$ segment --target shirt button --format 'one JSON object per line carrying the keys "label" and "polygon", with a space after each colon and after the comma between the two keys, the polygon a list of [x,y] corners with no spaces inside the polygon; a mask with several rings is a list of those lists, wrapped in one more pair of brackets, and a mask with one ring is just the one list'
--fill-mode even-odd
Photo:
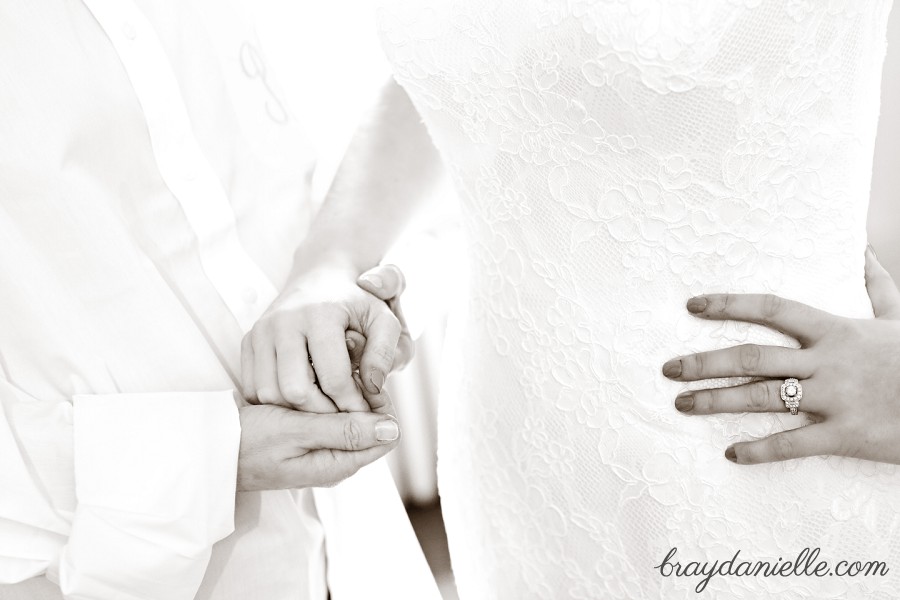
{"label": "shirt button", "polygon": [[122,29],[124,36],[129,40],[134,40],[137,34],[135,28],[129,23],[125,23]]}
{"label": "shirt button", "polygon": [[242,298],[246,304],[251,305],[255,304],[258,298],[258,293],[253,287],[248,287],[243,290]]}

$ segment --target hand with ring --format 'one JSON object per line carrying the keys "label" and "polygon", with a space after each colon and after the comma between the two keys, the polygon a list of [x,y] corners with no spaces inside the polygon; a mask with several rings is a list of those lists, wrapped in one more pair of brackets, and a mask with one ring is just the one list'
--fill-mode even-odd
{"label": "hand with ring", "polygon": [[841,317],[773,295],[743,294],[709,294],[689,299],[687,310],[702,319],[747,321],[771,327],[799,340],[800,349],[750,344],[674,358],[663,365],[663,375],[676,381],[694,381],[724,377],[753,377],[759,380],[738,386],[684,392],[675,399],[676,409],[690,416],[721,413],[802,411],[811,415],[815,423],[756,440],[737,443],[725,450],[726,458],[739,464],[757,464],[817,455],[840,455],[900,465],[900,291],[869,247],[866,253],[866,284],[875,319],[853,319]]}

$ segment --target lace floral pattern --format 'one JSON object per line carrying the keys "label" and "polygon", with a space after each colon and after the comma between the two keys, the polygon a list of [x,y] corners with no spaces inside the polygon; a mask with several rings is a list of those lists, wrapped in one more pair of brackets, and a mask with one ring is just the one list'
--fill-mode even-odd
{"label": "lace floral pattern", "polygon": [[855,598],[892,596],[900,568],[900,474],[891,466],[824,457],[748,468],[729,464],[721,455],[728,443],[804,424],[804,417],[755,414],[686,419],[672,408],[680,386],[664,380],[658,368],[671,355],[747,342],[793,344],[780,334],[747,324],[701,322],[684,313],[685,298],[704,291],[770,291],[849,316],[872,316],[862,279],[866,212],[889,1],[651,0],[525,0],[521,2],[422,0],[390,3],[378,11],[383,43],[399,81],[416,104],[452,174],[463,204],[471,282],[457,338],[464,347],[458,370],[450,369],[441,418],[440,483],[458,585],[464,598],[671,598],[692,596],[697,581],[662,577],[653,569],[674,546],[689,560],[728,560],[738,549],[752,561],[794,556],[805,547],[820,547],[827,560],[885,560],[893,570],[883,578],[712,578],[709,597]]}

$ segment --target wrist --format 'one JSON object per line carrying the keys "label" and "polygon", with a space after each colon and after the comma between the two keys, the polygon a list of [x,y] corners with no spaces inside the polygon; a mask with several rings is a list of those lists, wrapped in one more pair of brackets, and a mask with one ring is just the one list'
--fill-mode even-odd
{"label": "wrist", "polygon": [[318,271],[327,271],[339,273],[346,273],[351,279],[355,279],[363,270],[357,265],[357,261],[350,251],[340,248],[309,245],[304,243],[299,246],[295,253],[291,274],[291,278],[295,278]]}
{"label": "wrist", "polygon": [[364,252],[357,248],[349,248],[346,243],[336,243],[325,240],[308,240],[302,242],[295,252],[290,278],[293,279],[317,272],[328,272],[332,274],[344,274],[349,280],[354,281],[361,274],[379,263],[380,257],[377,252]]}

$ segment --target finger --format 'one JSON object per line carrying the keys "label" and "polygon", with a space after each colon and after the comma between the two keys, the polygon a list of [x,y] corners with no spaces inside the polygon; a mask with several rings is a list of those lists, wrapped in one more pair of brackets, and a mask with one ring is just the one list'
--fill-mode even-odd
{"label": "finger", "polygon": [[357,280],[357,284],[363,289],[384,301],[400,296],[406,287],[405,277],[400,269],[396,265],[389,264],[387,265],[378,265],[362,274]]}
{"label": "finger", "polygon": [[399,298],[406,286],[405,277],[400,269],[394,265],[389,264],[376,266],[360,276],[357,282],[361,288],[387,302],[389,307],[401,324],[401,331],[390,370],[401,370],[411,362],[415,353],[415,346],[410,334],[406,320],[402,310]]}
{"label": "finger", "polygon": [[401,328],[398,320],[386,306],[380,303],[382,310],[378,310],[374,319],[370,324],[366,332],[367,339],[360,363],[360,375],[366,391],[370,394],[377,394],[381,392],[384,382],[392,367],[398,342],[400,338]]}
{"label": "finger", "polygon": [[396,297],[386,302],[397,319],[401,327],[400,335],[395,352],[392,370],[400,370],[406,367],[413,360],[415,353],[415,345],[412,339],[405,317],[403,313],[399,297]]}
{"label": "finger", "polygon": [[873,248],[869,244],[865,254],[865,269],[866,285],[875,316],[893,319],[900,318],[900,292],[891,276],[878,260]]}
{"label": "finger", "polygon": [[285,417],[287,421],[285,425],[286,432],[299,448],[310,450],[326,449],[352,451],[363,450],[397,442],[400,436],[399,422],[391,416],[365,412],[324,414],[314,415],[298,412],[294,412]]}
{"label": "finger", "polygon": [[254,331],[251,336],[254,356],[253,375],[257,398],[260,403],[288,406],[281,394],[277,376],[277,365],[274,345],[271,344],[268,336]]}
{"label": "finger", "polygon": [[839,318],[828,313],[798,302],[788,300],[772,294],[709,294],[690,298],[687,303],[687,310],[698,317],[719,320],[732,320],[752,322],[776,329],[797,339],[804,345],[819,338],[823,332],[827,331],[829,322]]}
{"label": "finger", "polygon": [[722,377],[750,376],[778,378],[794,377],[800,379],[808,379],[813,372],[805,351],[775,346],[762,346],[751,344],[746,344],[720,350],[698,353],[670,360],[663,367],[663,374],[668,378],[681,381],[690,381]]}
{"label": "finger", "polygon": [[312,485],[327,486],[351,476],[362,467],[384,456],[399,444],[400,436],[399,424],[393,418],[369,413],[349,413],[312,416],[294,412],[292,438],[302,442],[302,450],[311,450],[285,462],[283,474],[293,487]]}
{"label": "finger", "polygon": [[242,338],[241,349],[241,374],[242,396],[249,402],[255,404],[258,402],[254,380],[254,355],[250,332]]}
{"label": "finger", "polygon": [[275,351],[276,357],[278,382],[281,395],[291,408],[317,413],[326,413],[337,412],[337,408],[331,400],[321,392],[314,382],[314,373],[309,361],[306,340],[302,335],[297,334],[285,337],[277,342]]}
{"label": "finger", "polygon": [[363,396],[372,411],[378,413],[391,415],[395,414],[393,403],[391,398],[385,389],[382,389],[380,393],[374,394],[370,394],[366,392],[358,373],[354,373],[354,379],[360,389],[363,390]]}
{"label": "finger", "polygon": [[[783,382],[778,380],[763,380],[742,385],[684,392],[677,396],[675,402],[676,409],[686,414],[705,415],[722,413],[765,412],[788,412],[789,410],[781,398],[781,387]],[[814,412],[815,404],[810,405],[808,401],[819,396],[811,391],[811,382],[801,382],[804,387],[804,398],[801,402],[800,410],[807,412]]]}
{"label": "finger", "polygon": [[365,336],[354,330],[347,330],[345,333],[345,341],[351,363],[351,367],[353,371],[358,370],[360,362],[366,342]]}
{"label": "finger", "polygon": [[310,331],[307,342],[309,353],[313,361],[315,374],[320,388],[335,404],[342,411],[369,411],[368,406],[352,378],[352,368],[346,344],[345,329],[336,325],[320,324]]}
{"label": "finger", "polygon": [[805,426],[775,434],[759,440],[754,441],[737,443],[729,447],[725,452],[726,458],[739,464],[756,464],[782,461],[804,457],[829,454],[833,454],[838,438],[838,432],[827,422]]}

